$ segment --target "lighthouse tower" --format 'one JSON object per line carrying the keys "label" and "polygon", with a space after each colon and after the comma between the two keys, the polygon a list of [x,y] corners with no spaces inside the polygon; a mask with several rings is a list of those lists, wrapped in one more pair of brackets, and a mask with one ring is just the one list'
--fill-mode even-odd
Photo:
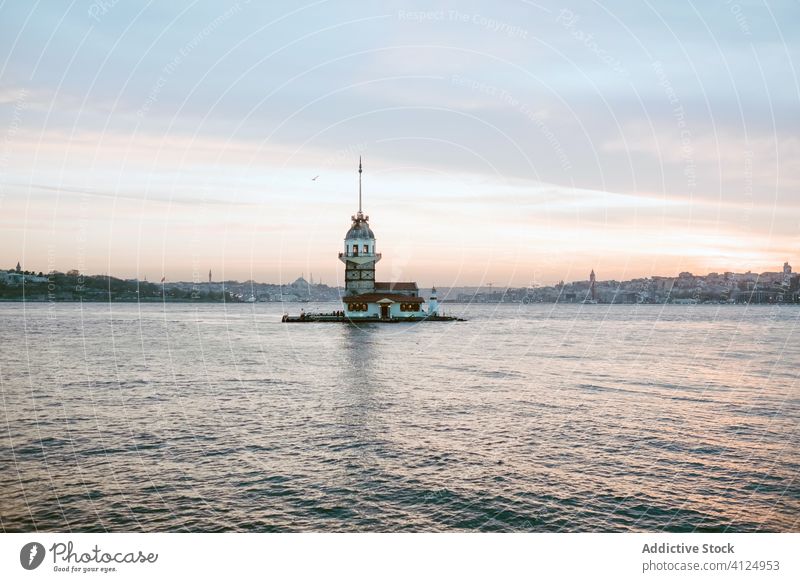
{"label": "lighthouse tower", "polygon": [[589,279],[590,283],[591,301],[596,301],[596,276],[594,271],[592,268],[590,275]]}
{"label": "lighthouse tower", "polygon": [[438,316],[438,308],[439,308],[437,292],[436,288],[432,286],[431,294],[429,299],[428,308],[428,314],[434,316]]}
{"label": "lighthouse tower", "polygon": [[346,295],[358,295],[375,292],[375,264],[382,256],[376,252],[375,236],[368,223],[369,217],[362,213],[362,191],[361,182],[362,168],[361,159],[359,159],[359,206],[357,214],[351,217],[352,224],[345,236],[343,253],[339,253],[339,259],[345,263],[345,281]]}

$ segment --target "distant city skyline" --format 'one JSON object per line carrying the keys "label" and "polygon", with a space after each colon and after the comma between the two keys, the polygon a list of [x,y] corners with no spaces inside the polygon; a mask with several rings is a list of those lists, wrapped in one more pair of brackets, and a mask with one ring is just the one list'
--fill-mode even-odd
{"label": "distant city skyline", "polygon": [[[640,279],[676,279],[687,274],[694,277],[719,276],[730,274],[737,276],[751,275],[756,277],[766,274],[774,275],[788,272],[793,276],[799,276],[793,269],[791,262],[787,261],[777,268],[760,270],[739,268],[702,272],[683,271],[671,274],[659,273],[636,275],[623,279],[615,277],[599,277],[592,268],[588,273],[573,279],[563,279],[551,282],[533,280],[519,285],[494,283],[447,285],[433,282],[421,285],[422,289],[437,287],[441,289],[456,288],[478,288],[495,289],[531,286],[529,285],[552,286],[561,283],[572,283],[589,282],[594,273],[599,284],[614,281],[628,281]],[[199,285],[210,283],[216,284],[231,281],[246,283],[250,281],[259,284],[282,285],[290,285],[302,280],[312,285],[322,285],[344,288],[344,280],[327,281],[311,273],[300,273],[284,280],[240,279],[229,277],[212,277],[213,270],[206,274],[206,278],[193,276],[186,278],[169,278],[165,275],[150,277],[145,273],[141,277],[102,272],[88,272],[75,269],[57,269],[49,271],[33,268],[28,268],[18,263],[15,267],[0,268],[0,274],[17,270],[24,272],[48,274],[57,273],[95,277],[100,276],[108,276],[125,280],[138,280],[156,283],[162,282],[171,283],[193,283]]]}
{"label": "distant city skyline", "polygon": [[733,8],[724,3],[638,5],[620,1],[602,3],[443,3],[427,8],[396,1],[373,6],[350,2],[141,5],[137,3],[5,4],[0,14],[0,172],[0,265],[42,271],[75,269],[127,278],[205,281],[209,268],[221,279],[292,282],[301,272],[337,286],[344,282],[337,254],[357,203],[357,162],[364,157],[364,208],[377,239],[379,278],[443,286],[518,286],[580,280],[593,268],[600,278],[621,280],[682,272],[775,271],[800,253],[800,86],[795,65],[800,51],[800,5],[787,1]]}

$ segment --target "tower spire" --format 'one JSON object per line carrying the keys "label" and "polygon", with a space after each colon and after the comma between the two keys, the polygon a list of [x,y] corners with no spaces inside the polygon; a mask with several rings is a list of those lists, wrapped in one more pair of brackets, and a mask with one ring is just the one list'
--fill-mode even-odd
{"label": "tower spire", "polygon": [[361,155],[359,158],[359,207],[358,212],[360,216],[362,213],[362,191],[361,180],[362,168]]}

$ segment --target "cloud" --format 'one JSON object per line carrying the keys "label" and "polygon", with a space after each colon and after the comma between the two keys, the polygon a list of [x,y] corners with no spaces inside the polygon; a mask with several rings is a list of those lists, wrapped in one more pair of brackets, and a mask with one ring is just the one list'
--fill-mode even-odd
{"label": "cloud", "polygon": [[[241,266],[251,254],[259,265],[309,264],[332,280],[339,267],[334,255],[354,206],[356,157],[366,156],[365,196],[390,262],[391,252],[409,253],[422,273],[437,273],[436,261],[463,261],[460,272],[479,277],[495,268],[508,275],[557,258],[580,267],[602,263],[609,269],[646,268],[647,256],[665,257],[664,269],[691,261],[774,262],[796,246],[800,168],[797,67],[800,9],[796,2],[740,3],[737,14],[726,4],[640,4],[573,2],[568,25],[560,3],[444,2],[430,18],[399,16],[417,9],[405,2],[376,5],[322,2],[304,7],[250,3],[220,20],[227,7],[177,3],[135,7],[119,2],[96,22],[79,10],[52,5],[9,5],[0,24],[0,49],[9,57],[0,92],[0,179],[4,252],[46,261],[46,245],[75,250],[74,220],[89,215],[93,244],[128,267],[137,256],[123,245],[144,232],[140,260],[156,261],[160,251],[178,268],[189,251],[218,257],[218,240],[199,241],[187,251],[186,234],[196,227],[228,240],[224,259]],[[38,237],[21,237],[20,227],[42,234]],[[108,239],[111,225],[123,241]],[[91,210],[83,210],[79,203],[90,198]]]}

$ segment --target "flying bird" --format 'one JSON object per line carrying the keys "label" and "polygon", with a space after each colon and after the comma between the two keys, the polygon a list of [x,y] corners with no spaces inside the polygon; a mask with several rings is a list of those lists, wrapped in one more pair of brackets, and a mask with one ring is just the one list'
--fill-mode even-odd
{"label": "flying bird", "polygon": [[320,176],[318,175],[316,176],[313,178],[312,177],[312,181],[316,181],[316,179]]}

